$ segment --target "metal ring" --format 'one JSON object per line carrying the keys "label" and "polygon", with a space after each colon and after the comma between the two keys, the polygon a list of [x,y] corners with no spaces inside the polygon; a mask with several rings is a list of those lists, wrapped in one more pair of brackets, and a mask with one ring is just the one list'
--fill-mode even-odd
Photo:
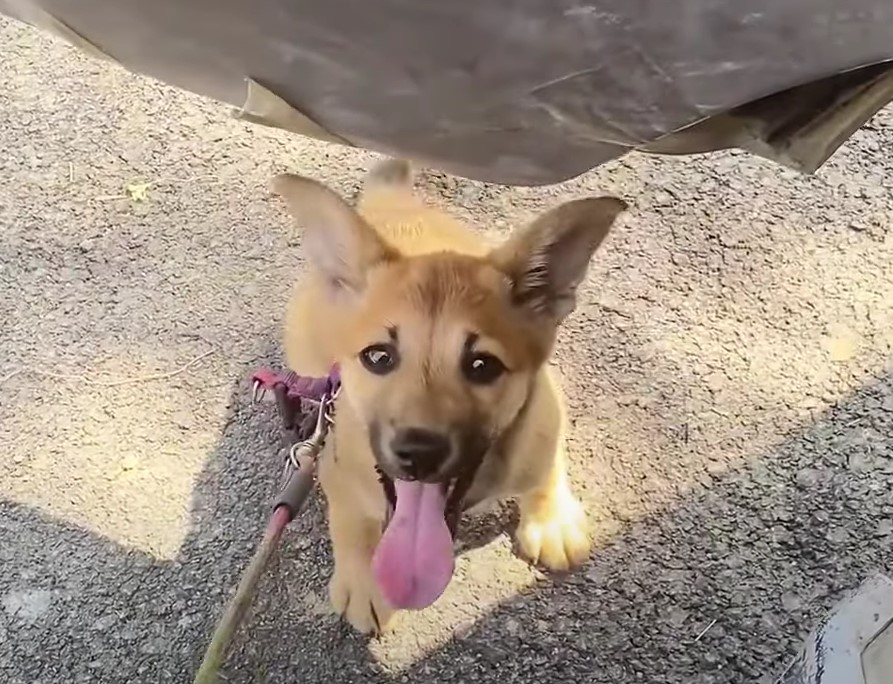
{"label": "metal ring", "polygon": [[313,441],[305,440],[304,441],[298,442],[292,445],[288,453],[288,460],[294,469],[300,469],[301,465],[299,461],[299,453],[302,449],[312,453],[314,449]]}

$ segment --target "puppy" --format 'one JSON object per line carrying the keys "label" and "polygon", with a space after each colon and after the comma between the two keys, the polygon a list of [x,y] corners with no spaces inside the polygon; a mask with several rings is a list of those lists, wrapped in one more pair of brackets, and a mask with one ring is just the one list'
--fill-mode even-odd
{"label": "puppy", "polygon": [[300,374],[325,375],[333,363],[339,363],[343,387],[318,475],[326,498],[335,566],[328,590],[333,608],[361,633],[381,633],[399,609],[421,609],[433,603],[447,587],[454,569],[453,539],[461,512],[490,500],[517,496],[520,516],[515,542],[523,557],[552,571],[564,571],[586,561],[591,546],[584,509],[569,487],[565,466],[564,400],[547,364],[560,323],[575,307],[575,292],[587,272],[589,260],[626,204],[610,196],[569,201],[547,212],[495,247],[449,216],[425,204],[413,194],[409,163],[389,159],[370,172],[355,210],[336,193],[313,180],[287,174],[275,177],[272,189],[284,199],[302,235],[310,270],[296,287],[288,307],[283,339],[288,366]]}

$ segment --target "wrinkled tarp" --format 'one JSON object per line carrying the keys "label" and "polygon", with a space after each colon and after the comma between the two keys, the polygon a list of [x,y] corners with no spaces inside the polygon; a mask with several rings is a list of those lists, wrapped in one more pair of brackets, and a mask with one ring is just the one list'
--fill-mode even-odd
{"label": "wrinkled tarp", "polygon": [[[406,157],[457,175],[500,183],[535,185],[561,181],[633,149],[680,152],[734,145],[748,147],[810,171],[875,110],[893,98],[893,87],[887,67],[857,74],[843,99],[840,88],[797,104],[769,100],[773,126],[768,130],[760,107],[706,128],[693,125],[779,91],[893,59],[893,1],[881,0],[488,0],[79,0],[0,0],[0,11],[66,38],[80,47],[168,83],[237,106],[246,118],[308,135]],[[802,111],[810,126],[843,100],[856,101],[834,131],[813,137],[830,150],[810,153],[814,141],[786,156],[771,140],[785,111]],[[782,126],[782,141],[793,138]]]}

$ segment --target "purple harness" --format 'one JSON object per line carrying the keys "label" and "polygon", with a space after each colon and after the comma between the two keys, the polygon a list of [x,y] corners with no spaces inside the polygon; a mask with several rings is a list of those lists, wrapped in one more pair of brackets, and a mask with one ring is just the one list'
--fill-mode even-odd
{"label": "purple harness", "polygon": [[283,373],[276,373],[268,369],[261,369],[252,374],[253,399],[258,402],[268,391],[274,394],[284,429],[293,433],[296,440],[301,441],[310,439],[317,423],[320,404],[326,397],[330,399],[336,397],[341,385],[339,368],[335,363],[327,376],[319,377],[301,376],[290,370]]}

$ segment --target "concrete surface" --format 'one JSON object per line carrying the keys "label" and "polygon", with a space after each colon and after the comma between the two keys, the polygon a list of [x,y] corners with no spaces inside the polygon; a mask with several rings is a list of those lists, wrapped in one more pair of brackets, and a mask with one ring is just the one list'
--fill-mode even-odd
{"label": "concrete surface", "polygon": [[[367,645],[325,615],[324,590],[330,562],[317,504],[292,528],[226,668],[229,682],[646,682],[650,684],[772,682],[825,609],[875,570],[893,570],[893,376],[893,239],[891,235],[893,112],[878,114],[815,178],[801,177],[740,153],[678,160],[633,156],[555,188],[509,189],[430,174],[421,184],[429,196],[490,230],[505,231],[562,198],[614,191],[635,204],[593,267],[578,311],[562,336],[557,359],[567,377],[573,419],[572,474],[596,521],[597,546],[589,569],[561,580],[541,576],[511,556],[507,538],[481,529],[447,595],[433,609],[409,616],[394,634]],[[0,21],[0,565],[0,681],[13,683],[190,681],[208,636],[258,537],[278,467],[279,432],[270,407],[251,408],[245,379],[256,366],[278,360],[278,329],[290,279],[301,270],[300,241],[265,186],[272,173],[287,169],[314,175],[351,194],[372,156],[230,121],[224,108],[89,58],[19,25]]]}

